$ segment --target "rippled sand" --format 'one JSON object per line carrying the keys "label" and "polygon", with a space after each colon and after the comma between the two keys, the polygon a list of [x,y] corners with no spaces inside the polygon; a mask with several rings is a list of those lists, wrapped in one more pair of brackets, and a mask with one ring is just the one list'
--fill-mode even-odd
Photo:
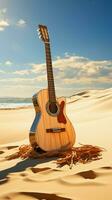
{"label": "rippled sand", "polygon": [[67,113],[73,124],[76,130],[77,141],[76,142],[76,147],[79,143],[84,144],[90,144],[100,146],[105,148],[101,160],[96,161],[86,164],[80,164],[74,165],[72,169],[67,166],[61,167],[63,168],[58,168],[55,162],[55,158],[37,159],[29,159],[23,160],[19,158],[15,159],[9,161],[5,159],[6,156],[12,154],[17,151],[18,147],[22,144],[28,144],[29,130],[35,115],[34,109],[30,108],[25,109],[9,110],[0,110],[0,180],[0,200],[20,200],[24,199],[31,200],[36,199],[43,200],[41,199],[54,200],[68,200],[72,199],[77,200],[112,200],[112,124],[112,89],[108,89],[106,90],[95,90],[83,91],[82,93],[78,93],[71,97],[67,99]]}

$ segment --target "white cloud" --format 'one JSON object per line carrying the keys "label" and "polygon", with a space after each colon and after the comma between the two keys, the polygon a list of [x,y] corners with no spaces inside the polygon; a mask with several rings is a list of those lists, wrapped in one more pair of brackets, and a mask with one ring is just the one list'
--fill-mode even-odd
{"label": "white cloud", "polygon": [[11,84],[15,84],[15,86],[16,88],[16,85],[23,84],[23,85],[28,84],[29,85],[34,83],[35,81],[35,79],[33,78],[22,78],[12,77],[14,78],[9,78],[5,79],[7,78],[1,79],[0,80],[1,83],[6,83],[7,81],[8,85]]}
{"label": "white cloud", "polygon": [[97,77],[99,78],[93,77],[82,77],[74,79],[70,79],[68,78],[67,80],[67,78],[63,80],[63,85],[67,84],[65,85],[75,84],[79,84],[79,87],[82,83],[85,87],[85,85],[97,84],[95,83],[108,84],[106,83],[112,84],[112,78],[111,77],[101,76]]}
{"label": "white cloud", "polygon": [[0,16],[5,16],[3,15],[7,12],[7,8],[2,8],[4,9],[0,9]]}
{"label": "white cloud", "polygon": [[26,25],[26,21],[22,19],[21,19],[17,21],[17,26],[22,27],[24,27]]}
{"label": "white cloud", "polygon": [[11,25],[20,27],[24,27],[26,25],[26,21],[23,19],[22,18],[20,19],[15,23],[11,22],[10,24],[9,21],[6,17],[7,9],[8,8],[2,8],[4,9],[0,9],[0,31],[4,31],[7,27]]}
{"label": "white cloud", "polygon": [[32,68],[31,71],[34,73],[41,73],[46,70],[46,64],[44,63],[40,64],[33,63],[29,64]]}
{"label": "white cloud", "polygon": [[[60,84],[61,86],[60,92],[61,90],[63,96],[63,91],[66,91],[66,88],[71,88],[70,90],[71,94],[77,88],[87,88],[87,87],[91,88],[100,87],[98,88],[105,87],[111,87],[112,85],[112,60],[102,60],[97,61],[91,60],[87,58],[79,56],[74,56],[66,55],[63,57],[58,57],[57,59],[53,60],[53,66],[54,76],[56,88],[60,88]],[[44,63],[38,64],[34,63],[30,63],[28,64],[28,69],[17,70],[13,72],[12,71],[13,77],[14,78],[8,78],[7,81],[8,85],[9,85],[17,87],[17,85],[24,85],[24,87],[30,87],[30,89],[32,85],[32,89],[38,87],[42,88],[47,87],[47,82],[46,78],[47,78],[46,68],[46,64]],[[4,83],[6,83],[6,79],[0,79],[1,84],[4,86]],[[12,64],[12,62],[8,60],[5,63],[8,65]],[[25,65],[26,69],[26,65],[27,64],[22,64]],[[3,73],[3,71],[0,72],[1,73]],[[24,76],[27,75],[29,76]]]}
{"label": "white cloud", "polygon": [[[112,62],[111,60],[97,61],[90,60],[87,58],[79,56],[66,56],[63,58],[58,57],[56,60],[53,60],[53,68],[55,80],[59,83],[61,81],[68,83],[72,83],[76,81],[76,79],[80,80],[81,77],[81,83],[83,79],[86,83],[88,79],[88,82],[93,81],[93,78],[100,77],[106,75],[104,76],[109,76],[110,73],[112,73]],[[38,64],[34,63],[30,63],[29,66],[32,68],[29,70],[19,70],[13,73],[16,74],[20,75],[31,74],[37,74],[38,78],[38,80],[43,80],[43,76],[45,81],[46,71],[46,64],[44,63]],[[95,80],[97,81],[96,78]]]}
{"label": "white cloud", "polygon": [[4,20],[0,20],[0,31],[4,31],[6,27],[10,26],[9,25],[8,21]]}
{"label": "white cloud", "polygon": [[6,72],[2,71],[4,70],[0,70],[0,74],[1,72],[2,74]]}
{"label": "white cloud", "polygon": [[22,75],[26,75],[30,74],[30,70],[19,70],[14,72],[13,73],[13,74]]}
{"label": "white cloud", "polygon": [[9,26],[11,25],[9,23],[5,16],[6,12],[7,12],[7,8],[2,8],[4,9],[0,9],[0,31],[3,31]]}
{"label": "white cloud", "polygon": [[109,73],[112,72],[112,62],[111,60],[103,61],[94,61],[90,60],[87,58],[82,57],[78,56],[70,56],[66,58],[61,58],[57,60],[53,61],[53,65],[57,72],[56,75],[60,80],[62,78],[63,81],[67,79],[67,80],[69,79],[71,81],[65,81],[68,82],[74,82],[76,79],[77,77],[80,81],[80,77],[84,77],[86,78],[82,81],[87,80],[87,77],[90,77],[92,81],[92,77],[99,76],[99,77],[104,75],[102,74],[105,74],[105,76],[109,76]]}
{"label": "white cloud", "polygon": [[11,66],[13,63],[9,60],[7,60],[7,62],[6,60],[4,64],[7,66]]}
{"label": "white cloud", "polygon": [[42,82],[47,80],[47,75],[45,74],[43,75],[41,75],[36,78],[37,83],[38,82]]}

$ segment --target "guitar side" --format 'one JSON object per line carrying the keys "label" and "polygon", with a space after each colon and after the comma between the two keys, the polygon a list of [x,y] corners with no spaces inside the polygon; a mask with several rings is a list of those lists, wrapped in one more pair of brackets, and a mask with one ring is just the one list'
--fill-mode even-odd
{"label": "guitar side", "polygon": [[38,145],[36,141],[35,134],[36,136],[36,131],[41,115],[41,113],[40,108],[38,102],[38,94],[37,92],[34,96],[33,94],[32,100],[35,110],[35,116],[34,120],[30,129],[29,138],[31,146],[35,149],[35,147],[39,146]]}

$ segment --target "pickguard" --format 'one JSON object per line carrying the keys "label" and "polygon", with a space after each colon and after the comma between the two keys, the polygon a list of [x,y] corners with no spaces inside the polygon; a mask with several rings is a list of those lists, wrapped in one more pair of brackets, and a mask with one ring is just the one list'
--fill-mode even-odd
{"label": "pickguard", "polygon": [[62,101],[59,106],[60,106],[60,110],[58,115],[57,118],[59,123],[62,123],[66,124],[67,122],[63,112],[65,104],[65,103],[66,102]]}

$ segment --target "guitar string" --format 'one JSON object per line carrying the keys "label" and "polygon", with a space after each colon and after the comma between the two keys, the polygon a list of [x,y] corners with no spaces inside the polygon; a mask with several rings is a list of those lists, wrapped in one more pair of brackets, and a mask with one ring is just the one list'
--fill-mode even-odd
{"label": "guitar string", "polygon": [[[51,56],[50,49],[50,44],[46,44],[48,45],[45,44],[45,48],[47,51],[49,48],[49,53],[48,50],[46,56],[47,70],[48,81],[49,91],[49,95],[53,102],[54,100],[56,102],[55,90],[54,85],[53,73],[52,66]],[[55,138],[54,142],[55,140],[56,148],[60,146],[61,146],[61,141],[60,134],[54,133]],[[49,63],[48,61],[48,56],[50,61]],[[58,144],[57,141],[57,137],[58,135]]]}
{"label": "guitar string", "polygon": [[[52,77],[52,80],[53,78],[53,74],[52,73],[54,73],[50,70],[52,69],[49,69],[48,65],[49,67],[48,63],[49,65],[48,60],[48,56],[49,56],[51,55],[47,55],[47,52],[46,54],[46,58],[47,70],[48,84],[49,95],[48,95],[50,99],[52,97],[50,95],[52,94],[51,90],[51,86],[50,79],[48,79]],[[55,148],[57,148],[57,143],[56,140],[57,142],[56,138],[53,137],[55,136],[57,136],[53,134],[52,136],[50,133],[50,139],[51,147],[53,144],[53,147],[55,143]],[[49,123],[52,124],[52,119],[49,115]],[[45,43],[45,51],[47,51],[47,46]],[[50,67],[51,68],[52,67],[52,63]],[[50,60],[51,62],[51,57]],[[53,97],[54,99],[54,94]],[[52,74],[52,76],[50,75]],[[51,81],[53,82],[53,80]]]}

